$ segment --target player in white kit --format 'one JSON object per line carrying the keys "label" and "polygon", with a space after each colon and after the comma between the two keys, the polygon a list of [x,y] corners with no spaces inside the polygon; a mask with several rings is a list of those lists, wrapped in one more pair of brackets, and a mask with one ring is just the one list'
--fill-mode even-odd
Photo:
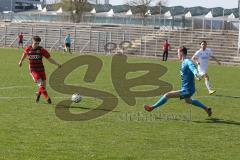
{"label": "player in white kit", "polygon": [[198,71],[201,76],[205,78],[205,84],[208,90],[210,95],[216,92],[216,91],[211,88],[211,83],[210,85],[209,77],[207,73],[208,66],[208,62],[210,57],[213,57],[211,49],[207,48],[207,42],[205,41],[200,42],[201,48],[193,55],[192,60],[195,61],[198,66]]}

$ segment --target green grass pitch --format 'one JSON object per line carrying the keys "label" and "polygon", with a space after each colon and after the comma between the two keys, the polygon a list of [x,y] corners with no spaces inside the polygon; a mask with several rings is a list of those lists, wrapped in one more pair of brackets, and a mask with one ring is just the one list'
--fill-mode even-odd
{"label": "green grass pitch", "polygon": [[[178,99],[170,99],[167,104],[156,110],[150,113],[145,112],[143,108],[143,104],[152,104],[160,97],[137,98],[137,104],[134,106],[127,105],[118,95],[113,86],[110,78],[111,66],[111,56],[99,55],[95,55],[103,61],[103,67],[95,83],[87,83],[82,80],[87,67],[81,67],[75,70],[66,78],[65,83],[79,85],[108,92],[118,97],[118,105],[113,111],[95,119],[87,121],[64,121],[58,118],[55,113],[55,107],[57,103],[65,99],[69,99],[70,95],[59,93],[53,90],[48,84],[47,89],[54,104],[49,105],[41,98],[40,103],[36,105],[34,94],[37,87],[33,82],[28,72],[28,59],[25,60],[22,68],[18,68],[18,62],[21,56],[22,50],[3,48],[0,51],[0,158],[2,160],[39,160],[43,159],[52,160],[67,160],[71,159],[96,160],[197,160],[240,160],[240,154],[239,150],[240,144],[240,107],[240,89],[239,91],[240,81],[239,66],[228,66],[210,65],[209,70],[210,79],[214,87],[217,91],[215,95],[211,96],[207,95],[207,90],[203,81],[196,82],[197,93],[193,96],[213,109],[213,114],[212,118],[208,118],[205,112],[195,107],[191,107]],[[169,70],[160,78],[172,84],[175,90],[179,89],[180,85],[180,62],[171,61],[163,62],[158,59],[150,59],[138,57],[129,57],[129,63],[139,63],[144,62],[160,64],[164,65]],[[71,112],[76,113],[81,113],[93,109],[92,106],[96,106],[102,102],[96,98],[84,97],[80,103],[72,105]],[[66,62],[77,55],[64,54],[55,52],[51,54],[53,58],[62,63]],[[48,81],[51,74],[57,67],[44,60]],[[137,77],[139,73],[131,73],[131,77]],[[144,85],[141,89],[148,89]],[[189,120],[191,113],[191,122]]]}

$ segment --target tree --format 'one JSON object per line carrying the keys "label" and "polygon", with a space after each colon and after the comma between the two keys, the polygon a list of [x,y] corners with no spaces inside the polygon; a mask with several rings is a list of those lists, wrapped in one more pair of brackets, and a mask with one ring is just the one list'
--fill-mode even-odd
{"label": "tree", "polygon": [[73,22],[77,23],[81,22],[83,14],[87,11],[89,11],[90,5],[88,2],[88,0],[61,0],[62,5],[63,9],[70,12]]}
{"label": "tree", "polygon": [[157,2],[157,6],[159,7],[159,13],[161,16],[162,9],[161,8],[162,6],[166,6],[167,5],[167,1],[165,0],[161,0]]}
{"label": "tree", "polygon": [[[140,15],[141,17],[145,17],[149,15],[146,14],[150,7],[150,3],[151,4],[156,0],[129,0],[131,1],[126,4],[130,6],[131,6],[132,11],[135,13],[141,14]],[[157,2],[157,6],[159,6],[159,8],[164,5],[166,4],[167,0],[160,0]]]}
{"label": "tree", "polygon": [[127,4],[127,5],[131,6],[133,13],[137,13],[140,14],[141,17],[145,17],[148,15],[144,14],[147,12],[150,5],[153,1],[154,0],[133,0],[131,1]]}

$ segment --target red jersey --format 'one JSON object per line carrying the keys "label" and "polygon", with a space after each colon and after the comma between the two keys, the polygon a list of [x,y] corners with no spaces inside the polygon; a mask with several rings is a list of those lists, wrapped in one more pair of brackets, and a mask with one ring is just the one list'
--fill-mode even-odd
{"label": "red jersey", "polygon": [[18,36],[18,41],[22,42],[23,40],[23,36],[24,35],[20,34]]}
{"label": "red jersey", "polygon": [[170,44],[168,42],[164,42],[163,46],[163,50],[166,51],[168,51]]}
{"label": "red jersey", "polygon": [[32,46],[27,46],[24,50],[24,55],[25,53],[28,57],[29,61],[29,66],[30,72],[43,72],[45,71],[42,60],[43,57],[48,58],[46,59],[50,58],[50,56],[49,52],[40,46],[35,49],[32,48]]}

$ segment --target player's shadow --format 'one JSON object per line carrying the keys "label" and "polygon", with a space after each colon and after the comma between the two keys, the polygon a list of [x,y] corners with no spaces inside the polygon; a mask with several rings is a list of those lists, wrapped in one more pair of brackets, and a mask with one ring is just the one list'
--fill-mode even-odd
{"label": "player's shadow", "polygon": [[92,109],[97,110],[107,111],[116,112],[121,112],[119,111],[115,111],[105,108],[107,109],[101,108],[103,109],[96,109],[92,107],[88,107],[76,106],[70,105],[72,106],[65,105],[61,105],[61,108],[67,108],[71,109],[72,108],[77,109],[90,110],[94,110]]}
{"label": "player's shadow", "polygon": [[237,98],[235,99],[240,98],[240,96],[236,96],[222,95],[217,94],[214,96],[218,97],[229,98]]}
{"label": "player's shadow", "polygon": [[209,118],[207,119],[205,120],[207,121],[192,121],[195,123],[212,123],[221,124],[236,125],[240,125],[240,122],[231,120],[227,120],[218,118]]}
{"label": "player's shadow", "polygon": [[[115,112],[119,112],[121,111],[111,110],[106,108],[98,109],[92,108],[94,107],[86,107],[78,106],[70,105],[72,106],[66,105],[62,105],[64,104],[60,105],[62,109],[63,108],[69,108],[69,109],[73,108],[78,109],[91,110],[95,109],[95,110],[108,111]],[[54,103],[49,104],[46,102],[43,103],[45,104],[54,106],[58,105]]]}

